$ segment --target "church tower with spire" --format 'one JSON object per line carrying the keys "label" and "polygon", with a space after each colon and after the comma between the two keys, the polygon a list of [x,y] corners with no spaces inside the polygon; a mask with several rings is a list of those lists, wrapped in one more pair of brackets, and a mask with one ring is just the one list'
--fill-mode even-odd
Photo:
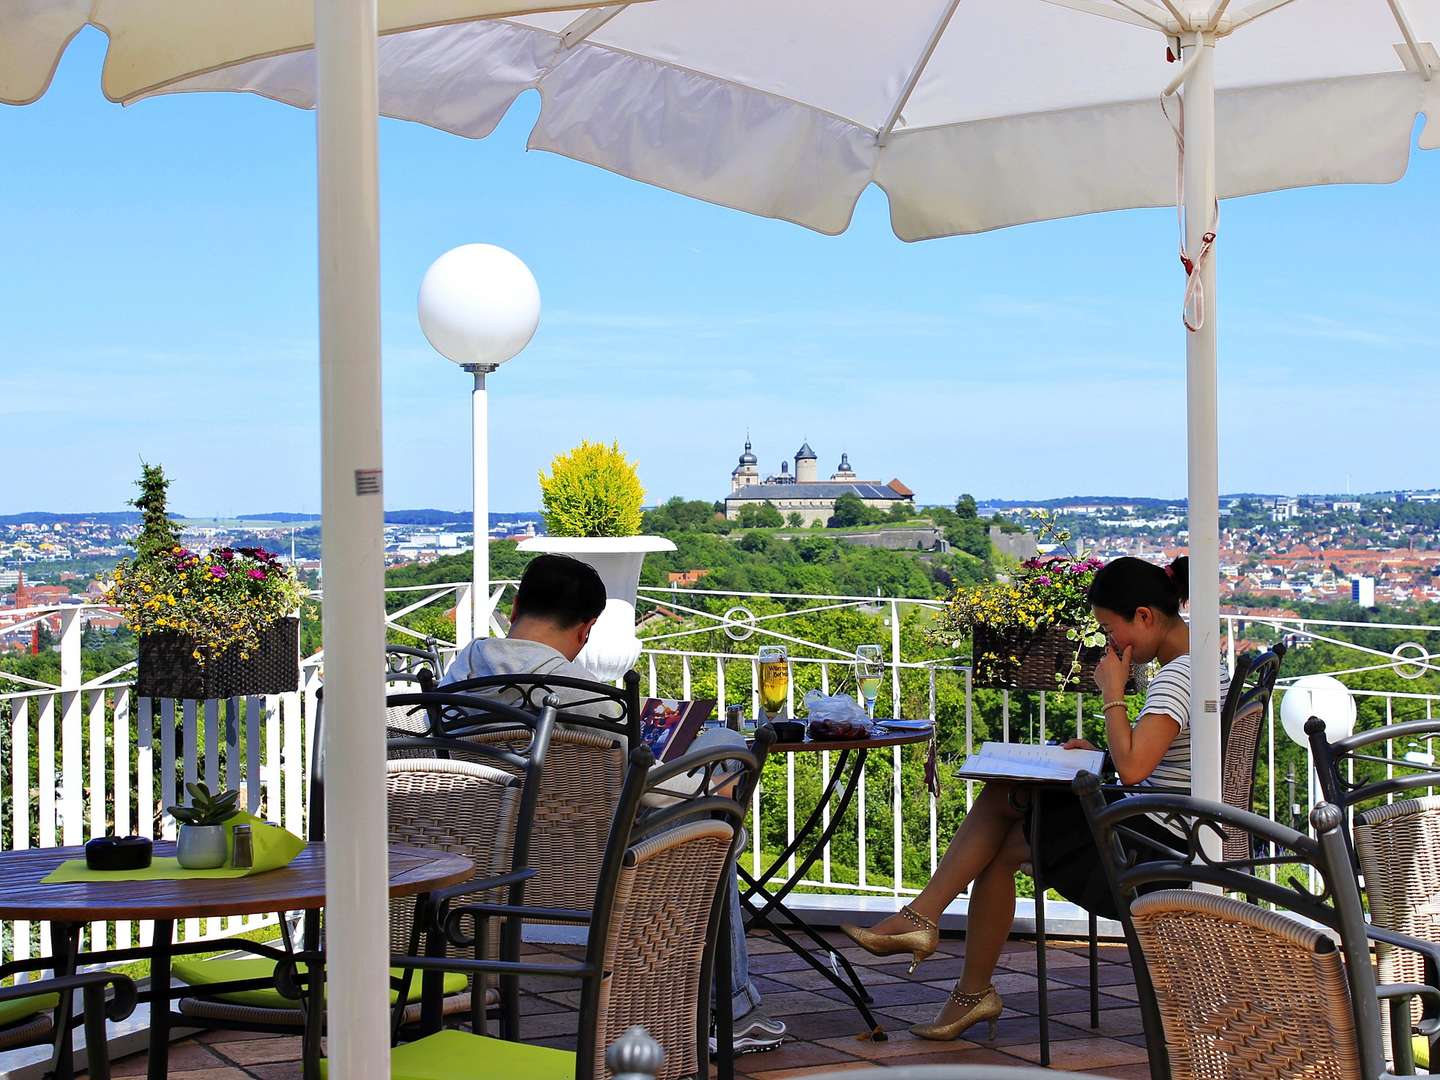
{"label": "church tower with spire", "polygon": [[732,472],[731,491],[732,495],[748,485],[761,483],[757,457],[753,452],[751,441],[748,433],[736,468]]}

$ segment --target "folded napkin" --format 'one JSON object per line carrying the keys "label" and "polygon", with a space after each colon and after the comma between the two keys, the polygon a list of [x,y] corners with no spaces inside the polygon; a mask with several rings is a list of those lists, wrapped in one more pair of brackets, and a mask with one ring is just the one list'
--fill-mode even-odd
{"label": "folded napkin", "polygon": [[[41,883],[76,883],[80,882],[202,879],[231,879],[250,876],[281,868],[289,864],[305,846],[305,842],[280,826],[269,823],[242,811],[227,820],[227,866],[209,869],[182,868],[174,857],[154,857],[149,867],[127,870],[99,871],[88,868],[84,859],[66,860],[43,879]],[[233,828],[237,825],[250,825],[253,858],[251,866],[238,868],[228,865],[233,860]]]}

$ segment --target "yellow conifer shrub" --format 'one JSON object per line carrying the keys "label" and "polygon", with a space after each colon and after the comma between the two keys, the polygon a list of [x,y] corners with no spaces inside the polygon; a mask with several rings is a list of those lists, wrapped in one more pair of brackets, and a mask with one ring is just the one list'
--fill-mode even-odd
{"label": "yellow conifer shrub", "polygon": [[552,459],[549,476],[542,470],[539,475],[543,509],[548,535],[561,537],[609,537],[638,535],[641,529],[644,491],[634,462],[628,461],[618,445],[582,441],[580,445]]}

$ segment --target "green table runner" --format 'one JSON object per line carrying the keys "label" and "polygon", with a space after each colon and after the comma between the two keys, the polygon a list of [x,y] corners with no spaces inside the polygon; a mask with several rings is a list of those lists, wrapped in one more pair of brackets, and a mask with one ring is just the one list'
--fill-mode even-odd
{"label": "green table runner", "polygon": [[305,842],[283,828],[265,821],[242,811],[226,821],[227,833],[227,864],[233,855],[233,827],[241,824],[251,826],[253,861],[251,867],[239,868],[228,866],[210,869],[188,869],[180,866],[176,857],[154,857],[149,867],[130,870],[90,870],[83,859],[67,860],[42,879],[42,883],[75,883],[79,882],[208,879],[233,879],[262,873],[288,865],[305,846]]}

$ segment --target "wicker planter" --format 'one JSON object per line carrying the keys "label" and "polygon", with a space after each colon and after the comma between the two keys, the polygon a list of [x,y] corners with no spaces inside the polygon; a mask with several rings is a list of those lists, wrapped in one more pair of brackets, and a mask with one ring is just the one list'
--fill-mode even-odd
{"label": "wicker planter", "polygon": [[172,631],[162,631],[143,635],[139,640],[138,676],[135,689],[137,696],[205,700],[238,696],[276,694],[297,690],[299,683],[299,619],[285,618],[276,621],[260,632],[260,648],[241,660],[239,646],[233,646],[201,666],[193,659],[194,641],[188,636]]}
{"label": "wicker planter", "polygon": [[1002,634],[977,625],[973,633],[973,684],[978,687],[1013,690],[1077,691],[1094,692],[1093,671],[1103,653],[1103,646],[1083,650],[1079,674],[1062,685],[1059,675],[1069,671],[1075,657],[1077,643],[1066,636],[1066,628],[1048,627],[1036,633],[1017,632]]}

